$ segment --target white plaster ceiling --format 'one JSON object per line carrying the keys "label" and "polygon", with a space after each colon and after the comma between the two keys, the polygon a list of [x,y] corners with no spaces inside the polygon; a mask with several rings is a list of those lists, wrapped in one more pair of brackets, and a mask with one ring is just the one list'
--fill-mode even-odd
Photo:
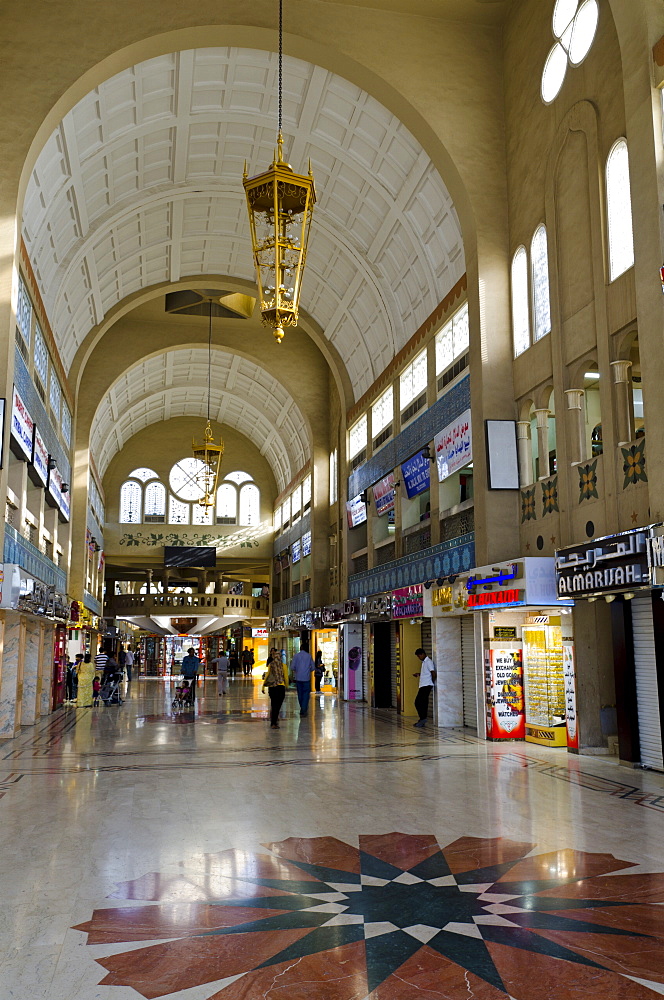
{"label": "white plaster ceiling", "polygon": [[[254,175],[271,163],[275,141],[277,56],[252,49],[209,48],[169,54],[133,66],[93,90],[67,114],[41,151],[27,188],[22,231],[66,370],[89,330],[123,297],[158,282],[177,281],[188,276],[216,274],[254,280],[242,180],[244,160]],[[349,81],[304,61],[284,58],[284,131],[288,158],[296,171],[313,162],[318,198],[300,307],[318,322],[343,359],[358,399],[464,273],[464,252],[458,219],[445,183],[418,142],[391,112]]]}
{"label": "white plaster ceiling", "polygon": [[[102,477],[114,455],[121,450],[130,438],[148,425],[181,416],[207,416],[208,356],[206,348],[172,350],[147,359],[127,370],[115,383],[102,400],[96,412],[91,429],[91,450]],[[212,363],[211,418],[236,429],[252,440],[269,463],[280,493],[308,460],[311,452],[307,428],[301,411],[286,389],[263,369],[238,356],[213,348]]]}

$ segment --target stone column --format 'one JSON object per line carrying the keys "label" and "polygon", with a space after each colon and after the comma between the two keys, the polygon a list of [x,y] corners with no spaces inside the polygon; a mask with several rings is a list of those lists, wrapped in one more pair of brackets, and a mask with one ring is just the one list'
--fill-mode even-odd
{"label": "stone column", "polygon": [[458,617],[452,616],[446,618],[432,618],[433,657],[438,673],[435,689],[435,717],[436,725],[443,727],[463,726],[463,696],[460,622]]}
{"label": "stone column", "polygon": [[41,654],[40,671],[41,683],[39,703],[39,712],[40,716],[48,715],[51,710],[51,688],[53,675],[54,627],[49,624],[43,624],[40,637],[41,645]]}
{"label": "stone column", "polygon": [[570,451],[573,464],[581,463],[587,459],[584,413],[584,403],[585,391],[581,389],[570,389],[565,391],[567,406],[570,416]]}
{"label": "stone column", "polygon": [[24,657],[23,680],[23,691],[21,725],[34,725],[38,717],[38,708],[37,703],[39,683],[40,637],[39,623],[28,619],[26,623]]}
{"label": "stone column", "polygon": [[549,429],[548,424],[550,413],[548,408],[538,409],[534,411],[536,417],[539,461],[539,480],[547,479],[550,475],[549,458]]}
{"label": "stone column", "polygon": [[532,465],[532,454],[530,432],[530,421],[517,421],[517,441],[519,473],[520,486],[530,486],[533,478]]}
{"label": "stone column", "polygon": [[618,360],[610,363],[613,374],[615,407],[617,429],[618,445],[624,445],[633,440],[634,435],[633,414],[630,396],[630,384],[631,380],[630,373],[632,363],[627,360]]}
{"label": "stone column", "polygon": [[5,612],[2,634],[2,668],[0,674],[0,740],[14,737],[20,726],[20,702],[22,697],[21,682],[21,669],[22,645],[21,638],[22,628],[21,617],[18,613]]}

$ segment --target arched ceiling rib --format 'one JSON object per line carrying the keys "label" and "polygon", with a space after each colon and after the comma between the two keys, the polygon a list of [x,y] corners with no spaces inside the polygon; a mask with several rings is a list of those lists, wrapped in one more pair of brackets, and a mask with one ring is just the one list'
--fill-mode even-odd
{"label": "arched ceiling rib", "polygon": [[[62,120],[38,158],[27,189],[23,222],[24,238],[66,369],[89,331],[125,296],[150,285],[202,274],[221,274],[253,281],[248,227],[241,179],[245,158],[252,174],[265,168],[273,156],[276,113],[276,55],[259,50],[210,48],[184,51],[148,60],[113,77],[85,97]],[[418,142],[391,112],[347,80],[306,62],[286,57],[284,68],[285,149],[295,169],[304,169],[311,157],[319,198],[301,303],[341,354],[358,399],[466,270],[458,218],[443,180]]]}
{"label": "arched ceiling rib", "polygon": [[[92,424],[91,449],[102,477],[114,455],[121,450],[131,437],[148,425],[180,416],[207,416],[208,357],[206,349],[194,348],[169,351],[149,358],[125,372],[101,401]],[[281,492],[309,459],[311,452],[306,423],[298,406],[288,392],[263,369],[236,355],[212,349],[211,419],[235,428],[251,440],[268,461]]]}

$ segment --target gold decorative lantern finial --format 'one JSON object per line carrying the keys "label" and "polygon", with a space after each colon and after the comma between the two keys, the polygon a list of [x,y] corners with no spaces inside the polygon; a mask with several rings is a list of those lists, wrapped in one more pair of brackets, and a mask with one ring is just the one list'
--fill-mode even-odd
{"label": "gold decorative lantern finial", "polygon": [[302,278],[304,270],[313,210],[316,198],[311,163],[307,175],[296,174],[283,157],[282,110],[282,15],[283,0],[279,0],[279,61],[277,146],[274,159],[269,169],[261,174],[249,179],[245,162],[243,182],[247,200],[253,253],[263,325],[273,327],[275,339],[280,343],[284,335],[284,327],[297,325]]}

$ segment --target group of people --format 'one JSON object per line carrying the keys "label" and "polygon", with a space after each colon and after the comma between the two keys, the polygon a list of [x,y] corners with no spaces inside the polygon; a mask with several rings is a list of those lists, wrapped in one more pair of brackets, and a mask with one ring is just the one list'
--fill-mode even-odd
{"label": "group of people", "polygon": [[126,673],[128,683],[132,681],[132,671],[135,660],[135,654],[131,648],[124,649],[121,645],[117,660],[114,655],[101,650],[96,654],[93,664],[91,654],[77,653],[74,661],[68,663],[65,678],[65,701],[76,702],[78,707],[93,707],[98,705],[101,688],[104,682],[110,675]]}
{"label": "group of people", "polygon": [[[307,717],[311,690],[311,675],[314,675],[316,692],[320,692],[325,670],[321,651],[317,652],[315,661],[311,656],[307,646],[303,644],[299,652],[293,657],[290,667],[290,675],[295,682],[300,710],[300,717]],[[267,669],[264,679],[263,690],[267,689],[271,704],[270,721],[272,729],[279,729],[279,715],[284,699],[289,680],[287,676],[286,666],[280,651],[273,647],[267,662]]]}

